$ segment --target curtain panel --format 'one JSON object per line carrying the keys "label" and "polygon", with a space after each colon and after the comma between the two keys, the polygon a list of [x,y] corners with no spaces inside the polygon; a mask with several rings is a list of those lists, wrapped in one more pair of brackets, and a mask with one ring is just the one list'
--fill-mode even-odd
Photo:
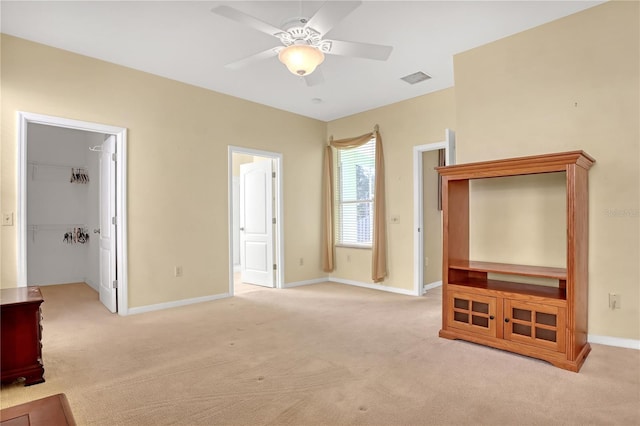
{"label": "curtain panel", "polygon": [[386,226],[384,168],[384,161],[382,143],[377,124],[373,132],[351,138],[336,140],[330,139],[325,151],[323,169],[323,237],[322,241],[323,271],[328,272],[334,271],[335,257],[334,190],[333,149],[349,149],[358,147],[367,143],[374,136],[376,141],[374,196],[374,218],[372,249],[372,282],[382,282],[387,275],[386,242]]}

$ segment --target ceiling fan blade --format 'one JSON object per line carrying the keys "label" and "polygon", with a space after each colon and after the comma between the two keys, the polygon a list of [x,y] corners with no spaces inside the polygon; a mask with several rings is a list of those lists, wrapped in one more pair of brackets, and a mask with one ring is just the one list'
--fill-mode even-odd
{"label": "ceiling fan blade", "polygon": [[305,81],[306,85],[310,87],[319,85],[323,83],[324,83],[324,77],[322,72],[318,67],[315,71],[308,75],[303,76],[303,77]]}
{"label": "ceiling fan blade", "polygon": [[254,63],[277,55],[281,47],[275,47],[258,53],[245,58],[225,65],[225,68],[227,68],[235,70],[243,68]]}
{"label": "ceiling fan blade", "polygon": [[346,16],[362,4],[362,1],[326,1],[316,13],[310,18],[305,27],[315,29],[322,37],[328,32]]}
{"label": "ceiling fan blade", "polygon": [[328,53],[336,55],[357,57],[382,61],[387,60],[393,50],[392,46],[381,45],[337,40],[327,40],[331,43],[331,47],[328,52]]}
{"label": "ceiling fan blade", "polygon": [[263,21],[239,11],[239,10],[224,5],[216,7],[211,10],[212,12],[248,26],[261,32],[274,36],[283,32],[283,30]]}

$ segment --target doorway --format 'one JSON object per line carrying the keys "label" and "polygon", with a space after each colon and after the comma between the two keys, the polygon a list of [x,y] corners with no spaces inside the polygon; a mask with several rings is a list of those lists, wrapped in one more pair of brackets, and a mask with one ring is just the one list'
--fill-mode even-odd
{"label": "doorway", "polygon": [[[437,210],[432,209],[428,212],[425,211],[425,202],[435,206],[439,197],[436,185],[430,185],[438,176],[433,170],[433,163],[437,164],[438,151],[444,150],[444,165],[455,165],[455,133],[449,129],[445,129],[445,141],[417,146],[413,147],[414,173],[414,278],[414,294],[420,296],[427,290],[441,285],[441,275],[438,281],[438,271],[442,269],[437,259],[441,259],[442,252],[441,235],[442,227]],[[425,190],[425,182],[429,182],[430,187],[435,191]],[[425,200],[425,192],[432,201]],[[429,274],[425,273],[425,268],[429,268]],[[427,277],[429,282],[424,282]]]}
{"label": "doorway", "polygon": [[[84,273],[83,281],[98,291],[101,301],[109,311],[127,315],[127,294],[126,205],[126,129],[111,126],[19,111],[18,144],[18,204],[16,213],[18,220],[18,287],[40,284],[57,284],[74,279]],[[48,253],[62,254],[66,248],[65,260],[67,268],[75,263],[78,268],[71,272],[60,265],[35,265],[30,262],[48,257],[41,252],[51,249]],[[84,256],[86,264],[83,270],[80,265]],[[54,247],[63,243],[69,247]]]}
{"label": "doorway", "polygon": [[282,213],[282,154],[231,146],[229,152],[229,295],[254,289],[258,286],[282,288],[283,278],[283,242],[281,221]]}

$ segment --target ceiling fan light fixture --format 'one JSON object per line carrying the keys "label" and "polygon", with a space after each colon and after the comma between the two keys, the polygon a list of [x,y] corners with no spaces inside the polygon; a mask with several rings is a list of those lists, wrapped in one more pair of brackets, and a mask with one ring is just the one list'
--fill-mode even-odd
{"label": "ceiling fan light fixture", "polygon": [[310,45],[304,44],[293,44],[281,50],[278,55],[279,60],[287,67],[290,72],[296,75],[303,76],[310,74],[316,69],[316,67],[324,61],[324,55],[322,51]]}

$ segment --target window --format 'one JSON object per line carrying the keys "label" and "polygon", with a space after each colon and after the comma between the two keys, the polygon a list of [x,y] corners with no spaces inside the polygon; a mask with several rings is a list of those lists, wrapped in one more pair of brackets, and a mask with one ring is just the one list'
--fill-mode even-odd
{"label": "window", "polygon": [[338,171],[336,182],[336,244],[343,245],[371,247],[373,231],[373,208],[375,181],[375,151],[376,141],[373,137],[369,142],[357,148],[337,150],[337,167]]}

